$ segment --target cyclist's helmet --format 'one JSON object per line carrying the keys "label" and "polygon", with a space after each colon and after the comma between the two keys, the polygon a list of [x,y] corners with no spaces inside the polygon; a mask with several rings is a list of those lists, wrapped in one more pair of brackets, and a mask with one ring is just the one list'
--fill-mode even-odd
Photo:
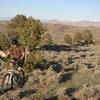
{"label": "cyclist's helmet", "polygon": [[18,40],[16,39],[12,39],[11,41],[11,45],[14,45],[18,44]]}

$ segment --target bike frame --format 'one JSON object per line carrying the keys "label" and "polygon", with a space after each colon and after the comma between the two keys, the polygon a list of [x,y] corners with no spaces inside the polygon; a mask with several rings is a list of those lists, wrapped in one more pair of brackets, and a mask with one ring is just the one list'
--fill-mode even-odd
{"label": "bike frame", "polygon": [[[14,66],[14,62],[10,62],[10,68],[7,73],[11,74],[10,75],[10,78],[8,77],[7,76],[6,83],[9,83],[10,85],[11,81],[11,80],[15,71]],[[18,71],[15,72],[18,73]]]}

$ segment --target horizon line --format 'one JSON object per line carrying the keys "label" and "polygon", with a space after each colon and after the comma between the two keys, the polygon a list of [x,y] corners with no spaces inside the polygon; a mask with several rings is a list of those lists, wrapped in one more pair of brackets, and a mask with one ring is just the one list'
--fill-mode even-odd
{"label": "horizon line", "polygon": [[[53,18],[55,19],[42,19],[36,18],[32,16],[34,19],[39,19],[39,20],[44,22],[45,21],[55,21],[68,22],[100,22],[100,21],[99,21],[95,20],[97,21],[93,20],[69,20],[69,21],[58,19]],[[0,21],[9,21],[14,17],[0,17]]]}

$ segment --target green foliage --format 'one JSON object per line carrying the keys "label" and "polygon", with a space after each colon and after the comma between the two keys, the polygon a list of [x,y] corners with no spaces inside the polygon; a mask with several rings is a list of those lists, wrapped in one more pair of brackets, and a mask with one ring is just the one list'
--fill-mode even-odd
{"label": "green foliage", "polygon": [[41,39],[41,36],[44,34],[45,30],[42,24],[39,20],[36,20],[31,17],[29,18],[27,19],[29,20],[27,20],[23,29],[24,30],[21,30],[20,38],[20,42],[24,45],[25,45],[26,48],[30,51],[34,50],[36,48],[39,43]]}
{"label": "green foliage", "polygon": [[30,69],[30,71],[36,66],[38,66],[42,64],[43,62],[41,57],[39,56],[41,56],[40,51],[36,51],[36,49],[39,45],[43,38],[42,37],[42,36],[45,32],[46,30],[40,21],[38,20],[33,19],[32,17],[26,18],[26,16],[22,15],[18,15],[14,17],[9,23],[7,27],[7,32],[6,30],[5,34],[0,34],[0,49],[5,49],[7,50],[10,46],[10,42],[12,38],[15,38],[19,40],[21,44],[23,44],[24,47],[30,52],[28,56],[27,54],[27,58],[24,65],[25,70],[29,71]]}
{"label": "green foliage", "polygon": [[74,42],[80,43],[83,42],[86,44],[90,44],[93,40],[93,38],[92,34],[89,30],[85,30],[85,31],[81,33],[81,32],[76,33],[74,36]]}
{"label": "green foliage", "polygon": [[27,56],[26,61],[24,63],[24,67],[25,71],[32,71],[32,69],[34,69],[36,67],[41,67],[42,63],[43,65],[43,60],[40,55],[41,55],[39,51],[34,51],[30,52]]}
{"label": "green foliage", "polygon": [[[6,34],[9,39],[10,40],[12,40],[14,38],[19,39],[19,33],[15,31],[8,31],[7,34]],[[11,41],[9,41],[9,42],[10,42]]]}
{"label": "green foliage", "polygon": [[42,24],[39,20],[36,20],[31,17],[29,17],[25,23],[25,24],[22,30],[21,31],[20,37],[20,41],[25,47],[26,48],[28,49],[30,53],[29,54],[28,56],[27,54],[27,58],[24,64],[24,67],[26,71],[30,71],[35,67],[38,65],[38,66],[42,64],[43,62],[42,63],[42,58],[39,56],[41,56],[40,51],[37,51],[35,50],[38,45],[39,47],[40,42],[42,38],[42,36],[45,32],[46,31]]}
{"label": "green foliage", "polygon": [[38,47],[40,47],[40,48],[44,46],[45,45],[52,45],[53,43],[53,41],[51,35],[48,33],[44,34],[43,34],[40,40]]}
{"label": "green foliage", "polygon": [[74,42],[79,43],[83,40],[83,36],[81,32],[79,32],[75,34],[74,37]]}
{"label": "green foliage", "polygon": [[48,32],[47,36],[46,45],[52,45],[53,43],[52,37]]}
{"label": "green foliage", "polygon": [[27,20],[26,16],[22,15],[16,15],[10,22],[7,27],[7,32],[6,32],[9,39],[10,40],[13,38],[19,39],[21,32],[23,29],[25,25],[25,23]]}
{"label": "green foliage", "polygon": [[72,39],[71,35],[66,34],[64,37],[64,42],[71,45],[72,43]]}
{"label": "green foliage", "polygon": [[9,23],[7,27],[7,31],[4,33],[0,34],[0,48],[4,50],[9,48],[7,47],[10,47],[10,42],[12,38],[14,38],[19,39],[21,30],[22,30],[27,19],[24,15],[18,15],[14,17]]}
{"label": "green foliage", "polygon": [[41,39],[41,43],[44,45],[41,46],[46,45],[52,45],[53,43],[52,36],[48,33],[47,33],[43,35]]}
{"label": "green foliage", "polygon": [[8,27],[9,32],[10,31],[13,30],[11,31],[15,31],[19,33],[20,33],[20,29],[21,31],[23,27],[24,27],[25,23],[27,20],[26,16],[22,15],[16,15],[10,22],[7,27]]}
{"label": "green foliage", "polygon": [[83,33],[83,41],[87,44],[91,43],[93,40],[93,38],[92,34],[89,30],[85,30]]}

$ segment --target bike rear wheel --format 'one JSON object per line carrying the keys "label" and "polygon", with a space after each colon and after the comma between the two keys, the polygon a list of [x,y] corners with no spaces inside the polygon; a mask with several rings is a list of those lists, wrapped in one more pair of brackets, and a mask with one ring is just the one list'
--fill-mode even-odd
{"label": "bike rear wheel", "polygon": [[12,81],[11,76],[8,72],[4,77],[1,84],[1,88],[3,93],[4,93],[12,89]]}
{"label": "bike rear wheel", "polygon": [[13,89],[17,88],[18,86],[18,74],[14,74],[12,78],[12,85]]}
{"label": "bike rear wheel", "polygon": [[18,78],[18,87],[23,87],[24,83],[24,77],[25,79],[24,71],[22,69],[19,73]]}

